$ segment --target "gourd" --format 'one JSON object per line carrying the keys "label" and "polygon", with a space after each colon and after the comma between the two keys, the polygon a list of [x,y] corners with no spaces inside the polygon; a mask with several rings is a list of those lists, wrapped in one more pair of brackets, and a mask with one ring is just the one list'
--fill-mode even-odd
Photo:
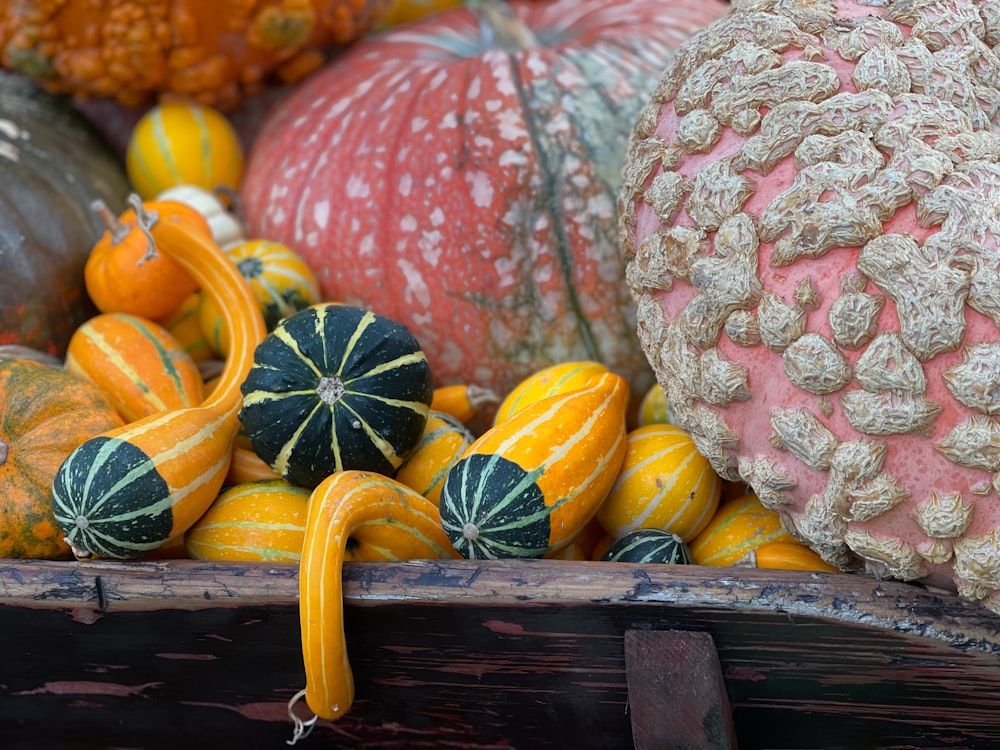
{"label": "gourd", "polygon": [[294,483],[313,488],[330,474],[350,469],[373,471],[392,476],[415,447],[423,433],[434,389],[431,373],[419,343],[403,325],[368,310],[334,303],[322,303],[282,320],[257,348],[252,365],[241,388],[244,397],[239,420],[256,453],[281,476]]}
{"label": "gourd", "polygon": [[90,382],[60,367],[26,359],[0,359],[0,558],[62,559],[72,557],[52,511],[51,484],[61,462],[81,443],[97,434],[121,425],[122,421],[106,395]]}
{"label": "gourd", "polygon": [[722,482],[710,464],[697,450],[689,435],[679,428],[665,424],[653,424],[633,429],[627,434],[626,454],[614,484],[597,512],[597,520],[616,539],[643,528],[656,528],[674,533],[687,542],[694,538],[710,521],[719,504]]}
{"label": "gourd", "polygon": [[[354,684],[346,646],[343,617],[342,569],[344,560],[397,560],[459,557],[442,529],[437,506],[411,489],[386,476],[355,470],[348,470],[330,475],[315,488],[309,500],[299,577],[301,639],[307,687],[291,699],[290,706],[303,697],[311,711],[321,718],[334,719],[348,711],[354,699]],[[296,719],[296,740],[304,734],[303,722]]]}
{"label": "gourd", "polygon": [[223,202],[215,190],[188,184],[180,184],[165,189],[156,195],[154,200],[161,201],[170,200],[184,203],[196,209],[207,220],[214,242],[224,249],[231,244],[246,239],[244,227],[238,218]]}
{"label": "gourd", "polygon": [[173,311],[158,321],[184,348],[188,355],[196,362],[202,362],[218,357],[202,331],[198,316],[202,296],[200,292],[196,291],[185,297]]}
{"label": "gourd", "polygon": [[237,3],[195,2],[188,0],[72,0],[54,3],[37,0],[21,0],[0,5],[0,64],[39,81],[55,94],[112,98],[128,106],[139,106],[160,95],[195,100],[226,109],[269,85],[299,81],[322,64],[327,46],[348,44],[369,29],[385,8],[385,0],[316,0],[292,3],[276,0]]}
{"label": "gourd", "polygon": [[192,558],[202,560],[288,562],[299,562],[305,535],[305,527],[310,491],[290,484],[282,479],[266,479],[245,482],[232,486],[221,492],[205,512],[184,535],[184,547]]}
{"label": "gourd", "polygon": [[106,143],[78,112],[21,77],[0,70],[0,259],[0,345],[19,344],[61,357],[75,328],[97,312],[85,289],[83,271],[89,250],[104,230],[98,218],[87,211],[88,204],[97,198],[112,206],[124,208],[129,189],[125,173]]}
{"label": "gourd", "polygon": [[923,582],[1000,610],[1000,509],[997,499],[999,459],[993,447],[1000,432],[1000,324],[996,187],[1000,174],[1000,77],[996,4],[987,1],[770,3],[750,0],[707,27],[671,61],[636,124],[623,173],[621,226],[628,285],[638,302],[638,333],[679,421],[723,478],[746,482],[822,559],[843,570],[863,567],[870,575]]}
{"label": "gourd", "polygon": [[144,200],[152,200],[165,190],[182,186],[194,186],[209,190],[220,188],[235,190],[239,187],[244,171],[244,157],[242,145],[233,127],[222,113],[212,107],[194,102],[172,101],[158,104],[143,114],[130,134],[125,153],[126,170],[133,187]]}
{"label": "gourd", "polygon": [[241,446],[237,440],[234,445],[227,475],[224,481],[224,486],[232,486],[252,481],[280,478],[269,465],[264,462],[252,449]]}
{"label": "gourd", "polygon": [[423,435],[409,456],[394,474],[395,479],[437,504],[448,472],[474,441],[474,437],[462,422],[445,412],[434,411],[433,404],[428,414]]}
{"label": "gourd", "polygon": [[654,383],[647,391],[640,401],[637,416],[638,427],[653,424],[676,424],[676,418],[670,405],[663,387],[658,383]]}
{"label": "gourd", "polygon": [[838,568],[827,563],[815,552],[803,543],[787,542],[769,542],[749,551],[747,555],[732,564],[737,566],[741,565],[758,568],[826,572],[839,572]]}
{"label": "gourd", "polygon": [[158,412],[200,405],[204,395],[204,383],[196,363],[166,329],[149,320],[122,313],[107,313],[96,316],[80,326],[70,340],[65,359],[65,368],[90,380],[108,396],[126,423]]}
{"label": "gourd", "polygon": [[626,444],[625,418],[629,395],[627,382],[617,374],[609,372],[593,377],[584,388],[538,400],[507,420],[485,431],[448,473],[440,499],[441,522],[456,549],[469,559],[492,559],[516,557],[539,557],[565,546],[590,521],[613,484],[625,456]]}
{"label": "gourd", "polygon": [[[318,282],[312,271],[295,251],[282,244],[263,239],[238,241],[224,248],[226,254],[247,280],[262,312],[268,331],[273,330],[280,320],[321,301]],[[198,311],[199,326],[215,352],[224,358],[228,350],[228,342],[217,305],[211,298],[201,295]]]}
{"label": "gourd", "polygon": [[[87,292],[101,313],[121,312],[155,320],[172,314],[198,286],[196,279],[172,255],[159,252],[156,243],[146,227],[156,222],[144,214],[145,210],[139,196],[133,193],[128,199],[130,207],[119,216],[115,216],[108,206],[99,201],[92,202],[91,209],[104,223],[105,232],[92,248],[84,266],[84,276]],[[175,222],[182,222],[194,232],[210,237],[211,231],[207,221],[196,209],[179,202],[164,202]]]}
{"label": "gourd", "polygon": [[618,184],[629,131],[657,76],[683,39],[729,9],[720,0],[561,0],[527,3],[494,1],[436,12],[413,27],[398,27],[364,38],[300,85],[265,120],[248,159],[241,195],[250,234],[281,242],[298,251],[320,278],[322,297],[367,308],[405,324],[420,341],[439,384],[474,383],[503,395],[537,369],[568,360],[596,359],[627,378],[635,395],[643,393],[653,380],[635,335],[635,306],[622,281],[624,268],[615,219]]}
{"label": "gourd", "polygon": [[495,409],[501,398],[491,390],[474,384],[454,384],[452,385],[436,387],[433,393],[430,410],[447,413],[462,423],[469,423],[482,414],[485,408]]}
{"label": "gourd", "polygon": [[131,232],[148,234],[155,252],[168,254],[192,276],[204,292],[218,299],[231,334],[232,348],[216,388],[199,406],[154,414],[83,442],[61,465],[53,483],[54,513],[75,555],[126,558],[138,557],[181,537],[207,509],[218,494],[229,467],[233,442],[239,428],[240,386],[251,367],[254,349],[266,334],[263,320],[247,283],[206,232],[193,230],[187,220],[188,208],[173,202],[142,204]]}
{"label": "gourd", "polygon": [[550,396],[574,390],[583,386],[594,376],[608,372],[608,368],[600,362],[589,360],[565,362],[541,368],[527,376],[505,395],[494,413],[494,424],[499,424],[534,402]]}
{"label": "gourd", "polygon": [[643,528],[628,533],[613,542],[604,553],[601,559],[608,562],[617,562],[641,564],[689,564],[693,562],[690,551],[682,538],[678,535],[663,529]]}
{"label": "gourd", "polygon": [[545,559],[550,559],[576,561],[592,560],[594,551],[599,542],[603,539],[606,533],[603,528],[593,517],[578,533],[573,536],[569,543],[557,550],[546,553],[541,557]]}
{"label": "gourd", "polygon": [[778,512],[765,507],[756,495],[750,493],[740,497],[734,498],[720,504],[708,525],[688,544],[693,561],[698,565],[719,566],[731,565],[762,545],[773,542],[793,543],[797,541],[783,528]]}

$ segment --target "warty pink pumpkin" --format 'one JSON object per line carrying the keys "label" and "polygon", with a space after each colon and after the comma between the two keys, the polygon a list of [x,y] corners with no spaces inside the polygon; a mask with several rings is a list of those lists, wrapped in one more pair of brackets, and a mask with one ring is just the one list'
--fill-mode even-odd
{"label": "warty pink pumpkin", "polygon": [[317,272],[324,297],[370,308],[406,325],[422,344],[438,385],[473,383],[502,394],[541,367],[564,361],[594,359],[628,378],[639,395],[654,381],[635,335],[635,307],[623,282],[625,262],[618,245],[615,205],[630,129],[664,65],[683,40],[729,8],[717,0],[565,0],[505,3],[493,1],[447,11],[364,40],[298,87],[265,123],[251,152],[241,194],[251,235],[269,237],[297,250]]}
{"label": "warty pink pumpkin", "polygon": [[682,425],[725,478],[747,481],[766,506],[782,513],[789,530],[837,566],[950,589],[1000,612],[1000,248],[1000,4],[975,0],[737,0],[734,11],[685,44],[667,69],[635,128],[619,203],[622,241],[630,257],[628,281],[637,301],[640,339]]}

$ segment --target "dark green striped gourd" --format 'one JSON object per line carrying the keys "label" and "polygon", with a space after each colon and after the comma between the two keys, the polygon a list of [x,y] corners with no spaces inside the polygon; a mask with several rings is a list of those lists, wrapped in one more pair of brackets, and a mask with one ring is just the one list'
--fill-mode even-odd
{"label": "dark green striped gourd", "polygon": [[252,368],[242,387],[244,402],[239,416],[255,452],[288,482],[313,488],[331,473],[352,469],[370,471],[392,476],[421,439],[433,395],[433,381],[427,360],[416,339],[402,324],[363,308],[324,302],[283,319],[257,348]]}
{"label": "dark green striped gourd", "polygon": [[680,536],[668,531],[650,528],[637,530],[627,534],[610,545],[602,557],[603,561],[649,564],[693,564],[690,551]]}

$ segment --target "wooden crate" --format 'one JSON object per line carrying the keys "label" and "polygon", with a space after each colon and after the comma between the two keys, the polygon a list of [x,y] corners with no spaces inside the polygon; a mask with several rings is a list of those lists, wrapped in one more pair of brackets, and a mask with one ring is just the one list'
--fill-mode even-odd
{"label": "wooden crate", "polygon": [[[1000,748],[1000,618],[971,603],[902,583],[874,581],[860,576],[720,568],[533,561],[416,561],[400,564],[358,563],[345,566],[347,634],[358,694],[355,705],[339,722],[320,722],[300,748],[459,748],[471,750],[706,747],[773,748]],[[299,645],[296,565],[216,565],[193,561],[59,563],[0,560],[0,630],[5,648],[0,665],[0,746],[5,750],[103,748],[285,748],[293,730],[285,704],[304,684]]]}

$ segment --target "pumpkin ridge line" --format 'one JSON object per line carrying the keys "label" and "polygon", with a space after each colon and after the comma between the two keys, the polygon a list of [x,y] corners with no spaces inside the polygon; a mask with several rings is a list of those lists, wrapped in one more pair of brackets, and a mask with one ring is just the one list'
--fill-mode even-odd
{"label": "pumpkin ridge line", "polygon": [[534,109],[528,99],[524,87],[524,82],[516,65],[515,54],[507,53],[513,85],[525,116],[524,122],[537,156],[539,168],[543,176],[544,194],[543,200],[553,218],[553,229],[557,242],[555,252],[566,291],[568,306],[572,311],[589,358],[601,361],[601,353],[597,341],[582,307],[576,288],[572,271],[574,265],[573,258],[568,246],[568,236],[565,229],[563,214],[557,205],[555,188],[556,178],[551,165],[548,152],[543,146],[544,142],[532,114]]}

